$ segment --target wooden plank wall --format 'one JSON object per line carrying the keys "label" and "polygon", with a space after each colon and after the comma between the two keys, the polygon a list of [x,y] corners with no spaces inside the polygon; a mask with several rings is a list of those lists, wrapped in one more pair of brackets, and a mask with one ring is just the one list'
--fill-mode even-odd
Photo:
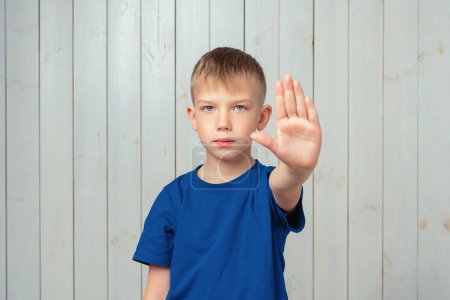
{"label": "wooden plank wall", "polygon": [[448,132],[450,125],[450,119],[448,114],[450,89],[450,36],[449,32],[450,24],[450,3],[446,1],[419,1],[418,67],[418,118],[417,122],[418,150],[417,166],[418,220],[419,224],[418,243],[418,297],[423,300],[430,295],[436,299],[450,299],[450,285],[447,284],[450,272],[450,210],[450,187],[449,183],[450,165],[450,136]]}
{"label": "wooden plank wall", "polygon": [[323,141],[321,155],[314,174],[314,183],[313,206],[314,215],[313,232],[313,255],[314,259],[313,278],[313,299],[347,299],[348,283],[348,149],[348,117],[349,113],[348,86],[348,1],[341,0],[337,1],[327,0],[315,2],[314,8],[314,98],[320,117],[323,134]]}
{"label": "wooden plank wall", "polygon": [[6,93],[6,84],[5,80],[6,62],[5,44],[6,40],[5,19],[5,0],[1,0],[0,3],[0,26],[0,299],[6,299],[6,159],[6,123],[6,103],[5,99]]}
{"label": "wooden plank wall", "polygon": [[[39,119],[38,128],[39,162],[39,193],[37,194],[39,201],[40,259],[40,293],[42,299],[64,298],[64,295],[73,294],[73,259],[74,255],[73,216],[73,116],[73,83],[72,6],[70,0],[44,0],[39,2],[39,92],[36,112]],[[21,114],[21,108],[15,112]],[[11,102],[7,99],[7,105]]]}
{"label": "wooden plank wall", "polygon": [[107,118],[107,14],[107,1],[99,1],[79,0],[73,3],[73,68],[74,88],[73,101],[73,175],[73,211],[74,245],[73,270],[74,274],[73,299],[107,299],[108,293],[108,200],[107,135],[108,131]]}
{"label": "wooden plank wall", "polygon": [[[383,299],[423,299],[432,297],[418,297],[418,256],[420,247],[418,247],[418,186],[418,130],[418,47],[418,32],[419,21],[418,14],[418,4],[412,5],[408,1],[400,0],[385,3],[384,14],[384,52],[383,127],[383,275]],[[445,299],[445,297],[438,297],[435,299]]]}
{"label": "wooden plank wall", "polygon": [[[147,269],[131,260],[145,218],[156,196],[166,183],[201,163],[205,154],[186,117],[186,107],[190,102],[189,79],[195,62],[208,50],[222,45],[243,49],[257,58],[266,72],[268,89],[266,102],[273,105],[274,82],[289,73],[302,82],[306,94],[312,96],[318,108],[323,131],[322,153],[314,174],[305,184],[306,228],[301,234],[289,234],[285,251],[286,262],[285,279],[290,299],[313,300],[450,299],[450,134],[450,101],[450,4],[444,0],[419,1],[395,0],[277,0],[171,0],[0,0],[0,299],[140,299],[145,288]],[[265,164],[277,165],[277,158],[258,144],[251,151]],[[265,131],[276,134],[273,118]]]}
{"label": "wooden plank wall", "polygon": [[[40,194],[41,166],[40,147],[40,56],[41,50],[39,46],[39,1],[17,0],[19,1],[6,1],[5,19],[0,22],[6,22],[5,31],[5,77],[6,81],[5,92],[5,113],[2,118],[5,123],[5,189],[4,202],[6,213],[6,231],[1,233],[5,241],[6,249],[1,250],[6,256],[6,260],[5,293],[7,299],[38,299],[44,289],[41,285],[41,261],[45,260],[46,253],[42,253],[41,242],[41,220],[40,213],[41,203]],[[55,235],[58,235],[59,228],[55,228]],[[55,184],[55,193],[60,181]],[[65,192],[70,196],[71,190]],[[44,242],[43,248],[47,247]],[[68,225],[65,223],[60,226]]]}

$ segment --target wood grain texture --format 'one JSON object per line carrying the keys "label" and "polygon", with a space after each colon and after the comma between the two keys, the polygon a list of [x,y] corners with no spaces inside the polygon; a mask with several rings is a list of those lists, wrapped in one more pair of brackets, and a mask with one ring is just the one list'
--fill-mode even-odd
{"label": "wood grain texture", "polygon": [[6,0],[6,72],[7,76],[6,95],[6,158],[6,171],[7,183],[6,187],[7,219],[7,299],[39,299],[41,291],[40,280],[41,265],[40,258],[40,211],[39,144],[40,140],[39,131],[39,26],[39,18],[38,1],[22,0]]}
{"label": "wood grain texture", "polygon": [[0,0],[0,25],[0,299],[6,299],[6,278],[7,274],[6,267],[6,249],[7,245],[6,228],[6,221],[7,217],[6,206],[6,125],[6,76],[5,72],[6,60],[6,38],[5,17],[6,19],[5,10],[5,0]]}
{"label": "wood grain texture", "polygon": [[108,299],[108,215],[107,161],[108,157],[107,140],[108,105],[107,100],[107,1],[76,0],[74,4],[74,50],[74,80],[73,111],[74,131],[73,135],[74,147],[74,200],[74,299]]}
{"label": "wood grain texture", "polygon": [[450,5],[449,1],[436,0],[432,1],[419,1],[419,31],[418,40],[419,58],[418,79],[419,84],[418,101],[418,219],[419,224],[418,241],[418,299],[450,299],[450,287],[449,283],[450,265],[450,203],[450,187],[449,182],[450,176],[450,136],[448,132],[450,125],[449,111],[450,77],[450,59],[449,55],[450,43]]}
{"label": "wood grain texture", "polygon": [[139,0],[114,0],[108,2],[108,132],[108,268],[108,299],[138,299],[141,295],[141,267],[130,260],[136,246],[137,240],[141,230],[141,196],[142,190],[141,161],[141,86],[140,82],[141,70],[141,9]]}
{"label": "wood grain texture", "polygon": [[226,46],[244,50],[244,35],[245,3],[244,1],[236,0],[222,1],[224,0],[210,0],[210,23],[209,27],[210,33],[209,35],[210,39],[210,48],[211,50],[217,47],[222,47]]}
{"label": "wood grain texture", "polygon": [[383,2],[375,1],[351,0],[349,4],[349,90],[348,125],[349,139],[348,158],[349,183],[348,206],[348,299],[354,300],[359,299],[375,300],[382,298],[382,186],[383,158],[382,153],[383,89]]}
{"label": "wood grain texture", "polygon": [[314,32],[314,91],[315,103],[320,116],[323,135],[321,155],[314,174],[314,299],[319,300],[335,299],[340,300],[347,299],[348,295],[347,285],[348,281],[347,255],[348,229],[347,223],[348,211],[348,115],[348,1],[315,1]]}
{"label": "wood grain texture", "polygon": [[[315,173],[304,185],[305,229],[299,234],[288,235],[285,251],[285,280],[289,299],[341,300],[348,299],[450,299],[448,276],[450,269],[450,203],[449,199],[450,137],[447,132],[450,127],[448,96],[450,92],[450,5],[444,0],[409,2],[405,0],[370,1],[356,0],[281,1],[161,0],[63,0],[0,0],[0,199],[0,299],[141,299],[147,279],[147,267],[131,261],[147,214],[160,190],[175,177],[190,171],[205,160],[205,151],[186,116],[186,106],[191,104],[190,78],[194,65],[205,52],[221,45],[244,49],[261,63],[267,78],[266,103],[274,105],[274,83],[288,73],[301,80],[306,95],[312,96],[319,113],[323,134],[321,155]],[[278,160],[270,151],[254,142],[253,153],[264,164],[277,166]],[[275,137],[274,114],[265,132]]]}
{"label": "wood grain texture", "polygon": [[39,105],[40,119],[40,220],[41,232],[40,240],[41,254],[41,298],[50,300],[66,298],[74,293],[73,282],[74,267],[73,260],[73,143],[73,101],[72,31],[72,0],[41,0],[40,5],[40,101]]}
{"label": "wood grain texture", "polygon": [[383,136],[383,299],[387,300],[404,299],[417,299],[417,277],[418,273],[417,256],[417,164],[417,106],[418,96],[417,73],[418,5],[401,0],[385,1],[384,14],[384,57]]}

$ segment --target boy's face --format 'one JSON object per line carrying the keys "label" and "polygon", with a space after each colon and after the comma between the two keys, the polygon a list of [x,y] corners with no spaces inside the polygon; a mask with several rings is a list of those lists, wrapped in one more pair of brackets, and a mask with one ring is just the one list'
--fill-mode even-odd
{"label": "boy's face", "polygon": [[215,82],[208,84],[201,82],[196,85],[194,92],[194,106],[188,106],[187,111],[192,127],[198,134],[201,142],[207,150],[208,158],[212,155],[217,159],[226,160],[247,159],[250,155],[251,143],[250,134],[257,129],[262,130],[266,126],[271,114],[271,109],[270,105],[262,105],[258,99],[259,95],[258,90],[252,82],[246,79],[238,78],[228,81],[226,85]]}

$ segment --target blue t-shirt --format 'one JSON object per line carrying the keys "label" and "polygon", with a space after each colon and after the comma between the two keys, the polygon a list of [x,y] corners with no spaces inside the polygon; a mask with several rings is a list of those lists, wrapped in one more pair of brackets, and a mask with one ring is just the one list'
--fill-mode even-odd
{"label": "blue t-shirt", "polygon": [[303,187],[295,212],[288,214],[278,206],[269,185],[269,176],[275,167],[265,166],[257,160],[253,166],[242,175],[229,182],[218,184],[207,183],[198,177],[197,172],[201,165],[197,166],[193,171],[183,174],[164,187],[156,199],[146,219],[143,231],[132,260],[147,264],[170,267],[170,288],[166,299],[173,300],[234,299],[285,300],[287,296],[283,274],[285,266],[283,254],[287,235],[290,231],[298,233],[304,228],[305,220],[302,204]]}

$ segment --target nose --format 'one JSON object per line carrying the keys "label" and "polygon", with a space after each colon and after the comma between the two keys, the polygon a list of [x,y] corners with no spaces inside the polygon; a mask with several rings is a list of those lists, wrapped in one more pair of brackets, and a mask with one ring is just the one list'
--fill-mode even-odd
{"label": "nose", "polygon": [[227,131],[231,130],[231,125],[230,118],[227,112],[221,112],[218,117],[217,124],[217,130],[227,130]]}

